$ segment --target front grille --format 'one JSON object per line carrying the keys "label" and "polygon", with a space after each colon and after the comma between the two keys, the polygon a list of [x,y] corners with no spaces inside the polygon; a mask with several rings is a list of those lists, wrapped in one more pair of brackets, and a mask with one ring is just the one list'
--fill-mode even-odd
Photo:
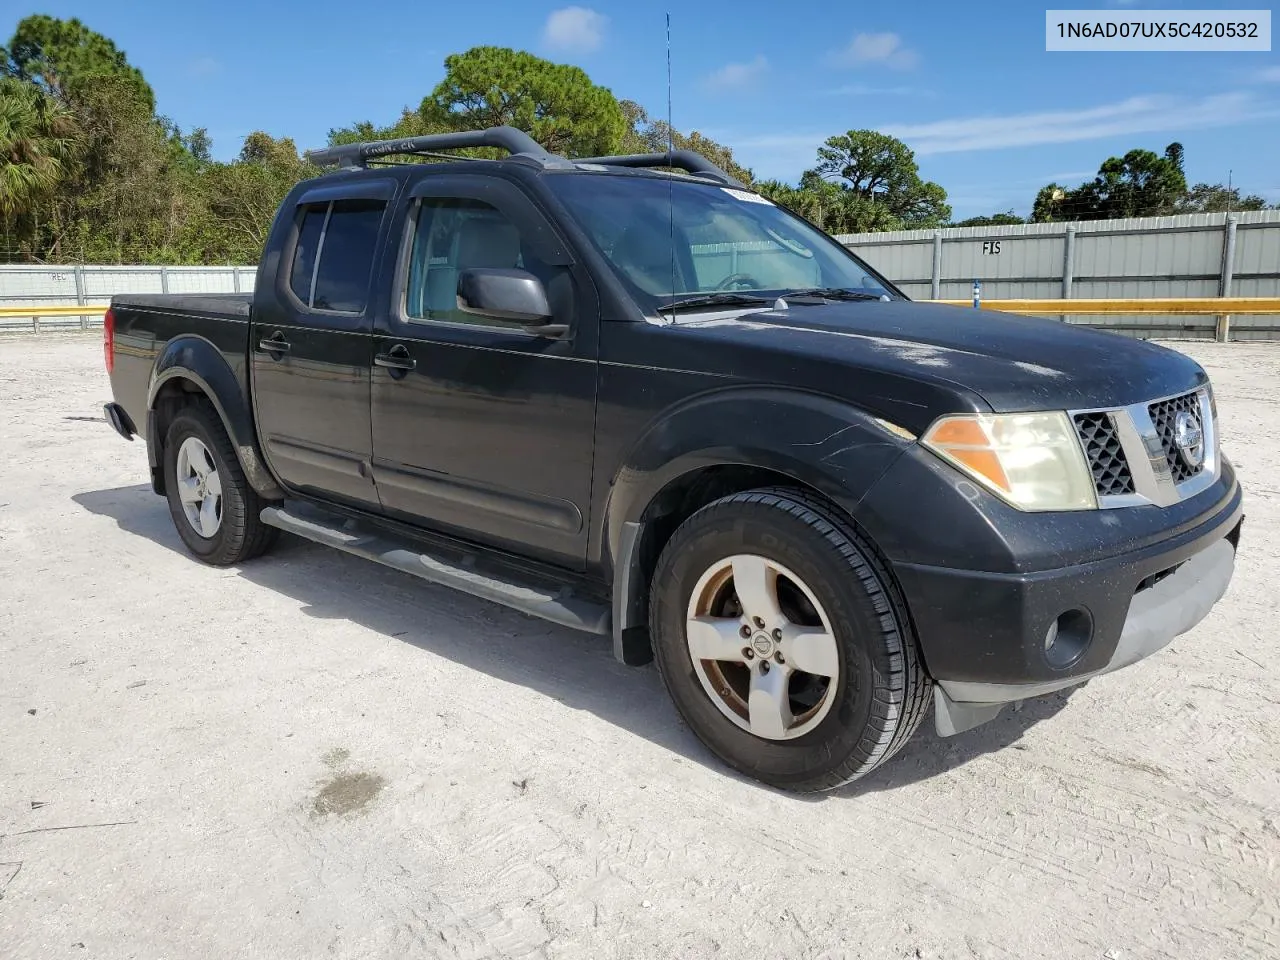
{"label": "front grille", "polygon": [[1075,425],[1089,464],[1098,496],[1102,497],[1135,493],[1133,478],[1111,415],[1104,412],[1093,412],[1074,415]]}
{"label": "front grille", "polygon": [[1198,396],[1194,392],[1178,397],[1151,404],[1148,409],[1173,479],[1177,484],[1193,477],[1202,472],[1204,461],[1194,467],[1188,464],[1178,449],[1175,436],[1176,416],[1184,411],[1191,415],[1203,438],[1204,427]]}

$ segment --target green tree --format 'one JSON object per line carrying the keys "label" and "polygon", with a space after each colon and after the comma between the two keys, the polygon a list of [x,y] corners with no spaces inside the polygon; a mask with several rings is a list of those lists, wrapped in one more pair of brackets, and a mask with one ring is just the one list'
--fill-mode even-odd
{"label": "green tree", "polygon": [[989,226],[1014,225],[1024,224],[1026,221],[1011,210],[987,216],[979,216],[970,218],[950,224],[954,227]]}
{"label": "green tree", "polygon": [[[427,121],[419,111],[405,107],[402,111],[400,118],[392,125],[381,127],[370,121],[362,121],[340,128],[331,128],[328,135],[328,144],[332,146],[344,144],[384,140],[396,140],[425,135],[450,132],[451,127],[439,121]],[[443,162],[441,157],[426,157],[391,155],[380,159],[380,163],[426,163]],[[479,148],[475,149],[451,150],[444,153],[449,156],[495,157],[501,155],[502,151]]]}
{"label": "green tree", "polygon": [[121,78],[135,89],[135,96],[152,112],[155,106],[154,93],[138,69],[130,65],[124,53],[108,38],[94,31],[77,19],[63,20],[45,15],[31,15],[20,21],[3,57],[3,72],[37,84],[63,102],[69,101],[78,87],[101,77]]}
{"label": "green tree", "polygon": [[755,182],[754,188],[757,192],[779,205],[817,225],[821,219],[818,201],[816,194],[775,179]]}
{"label": "green tree", "polygon": [[1063,216],[1064,206],[1069,191],[1055,182],[1042,187],[1035,198],[1030,222],[1035,223],[1055,222],[1071,218]]}
{"label": "green tree", "polygon": [[197,168],[205,166],[212,162],[212,141],[209,136],[206,128],[201,127],[193,130],[190,134],[184,135],[175,129],[175,133],[182,150],[190,156]]}
{"label": "green tree", "polygon": [[1256,195],[1241,195],[1240,188],[1216,184],[1198,183],[1189,189],[1177,205],[1176,213],[1204,213],[1261,210],[1266,208],[1266,202],[1263,197]]}
{"label": "green tree", "polygon": [[946,192],[939,184],[922,180],[912,151],[899,139],[871,130],[851,130],[844,134],[829,138],[818,150],[818,164],[814,171],[825,179],[843,181],[843,186],[862,199],[855,207],[883,206],[889,215],[909,228],[937,227],[951,220],[951,209],[946,202]]}
{"label": "green tree", "polygon": [[1182,168],[1182,145],[1175,143],[1168,146],[1163,156],[1148,150],[1134,149],[1119,158],[1112,157],[1103,163],[1091,187],[1099,211],[1106,218],[1137,217],[1170,213],[1187,192],[1187,184]]}
{"label": "green tree", "polygon": [[49,201],[63,182],[69,160],[76,146],[74,121],[67,111],[34,85],[11,77],[0,77],[0,218],[3,222],[6,250],[17,250],[30,256],[39,228],[40,208]]}
{"label": "green tree", "polygon": [[302,160],[293,141],[288,138],[277,139],[262,131],[255,131],[246,137],[238,159],[231,164],[212,164],[202,171],[197,185],[206,213],[205,218],[193,225],[190,243],[199,248],[202,262],[253,263],[258,260],[278,207],[291,188],[301,180],[319,174],[321,170]]}
{"label": "green tree", "polygon": [[608,89],[593,84],[585,72],[576,67],[553,63],[526,52],[491,46],[480,46],[445,58],[446,75],[422,102],[419,112],[424,123],[454,130],[480,129],[505,124],[524,130],[549,151],[570,156],[587,156],[615,152],[627,127],[619,103]]}
{"label": "green tree", "polygon": [[691,150],[706,158],[732,176],[746,184],[751,184],[754,179],[752,171],[737,162],[730,148],[696,131],[687,135],[669,126],[666,121],[651,118],[645,109],[633,101],[624,100],[620,104],[627,126],[617,151],[624,154],[655,152],[664,152],[669,148]]}
{"label": "green tree", "polygon": [[181,181],[182,166],[171,139],[172,126],[154,115],[150,101],[129,76],[98,75],[93,81],[76,87],[70,102],[82,137],[72,188],[60,191],[58,212],[45,243],[50,258],[61,258],[77,251],[87,259],[110,262],[138,261],[147,257],[171,263],[176,255],[173,248],[181,227],[188,200]]}
{"label": "green tree", "polygon": [[665,148],[658,145],[656,138],[651,135],[652,121],[647,112],[639,103],[627,99],[619,100],[619,106],[624,118],[624,132],[619,145],[619,152],[629,154],[651,152]]}
{"label": "green tree", "polygon": [[0,217],[6,234],[4,246],[26,257],[53,261],[177,263],[254,262],[283,195],[298,181],[319,171],[301,160],[293,143],[258,131],[247,138],[239,158],[230,164],[213,161],[211,140],[203,127],[184,132],[168,119],[155,116],[153,91],[113,44],[78,22],[33,16],[22,21],[8,48],[0,51]]}
{"label": "green tree", "polygon": [[378,140],[401,139],[430,134],[448,132],[451,128],[443,123],[426,121],[420,112],[406,107],[402,111],[400,118],[393,124],[381,128],[370,121],[360,121],[341,128],[331,128],[328,135],[329,146]]}
{"label": "green tree", "polygon": [[849,189],[824,180],[811,170],[803,178],[800,186],[793,186],[774,180],[757,183],[755,187],[758,192],[831,234],[843,234],[900,230],[904,228],[903,222],[893,215],[886,206]]}
{"label": "green tree", "polygon": [[1037,197],[1032,216],[1033,222],[1063,221],[1155,216],[1175,212],[1187,195],[1187,184],[1183,170],[1184,152],[1181,143],[1167,145],[1163,156],[1144,149],[1129,150],[1123,157],[1111,157],[1102,163],[1095,179],[1069,191],[1054,183],[1042,188]]}

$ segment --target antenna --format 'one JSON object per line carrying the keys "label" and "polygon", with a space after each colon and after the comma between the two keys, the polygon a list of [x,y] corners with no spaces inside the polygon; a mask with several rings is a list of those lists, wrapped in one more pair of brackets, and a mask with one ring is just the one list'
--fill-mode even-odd
{"label": "antenna", "polygon": [[668,135],[668,151],[673,150],[672,101],[672,76],[671,53],[671,20],[669,11],[666,15],[666,35],[667,47],[666,51],[667,65]]}
{"label": "antenna", "polygon": [[[668,156],[673,153],[673,138],[674,134],[672,104],[671,27],[671,18],[669,10],[666,14],[666,38],[668,122],[667,128]],[[668,179],[669,203],[669,242],[671,261],[671,295],[673,302],[676,296],[676,263],[674,243],[674,180]],[[676,316],[673,311],[672,322]]]}

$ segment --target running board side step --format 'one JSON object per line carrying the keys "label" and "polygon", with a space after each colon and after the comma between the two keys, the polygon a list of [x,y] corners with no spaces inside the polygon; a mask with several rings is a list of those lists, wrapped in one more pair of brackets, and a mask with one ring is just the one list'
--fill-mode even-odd
{"label": "running board side step", "polygon": [[420,545],[385,532],[367,530],[344,518],[307,510],[304,517],[299,510],[273,506],[262,509],[260,516],[263,523],[295,535],[393,568],[424,580],[506,606],[532,616],[597,635],[611,635],[611,613],[608,606],[573,596],[571,590],[521,583],[478,572],[470,556],[457,563],[422,553]]}

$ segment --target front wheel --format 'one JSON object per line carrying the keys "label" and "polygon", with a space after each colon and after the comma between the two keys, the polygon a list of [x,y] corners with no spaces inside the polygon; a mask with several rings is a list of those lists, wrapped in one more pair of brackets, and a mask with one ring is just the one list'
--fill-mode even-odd
{"label": "front wheel", "polygon": [[898,751],[924,719],[931,685],[919,662],[904,609],[878,557],[830,507],[795,491],[771,488],[727,496],[697,511],[680,526],[660,556],[651,591],[650,621],[657,664],[677,708],[697,736],[730,766],[771,785],[798,791],[828,790],[866,774]]}
{"label": "front wheel", "polygon": [[206,404],[192,404],[178,411],[167,432],[163,451],[166,493],[175,527],[188,550],[203,562],[218,566],[232,565],[264,553],[276,539],[277,530],[262,523],[260,513],[265,504],[249,484],[234,453],[231,442],[217,414]]}

